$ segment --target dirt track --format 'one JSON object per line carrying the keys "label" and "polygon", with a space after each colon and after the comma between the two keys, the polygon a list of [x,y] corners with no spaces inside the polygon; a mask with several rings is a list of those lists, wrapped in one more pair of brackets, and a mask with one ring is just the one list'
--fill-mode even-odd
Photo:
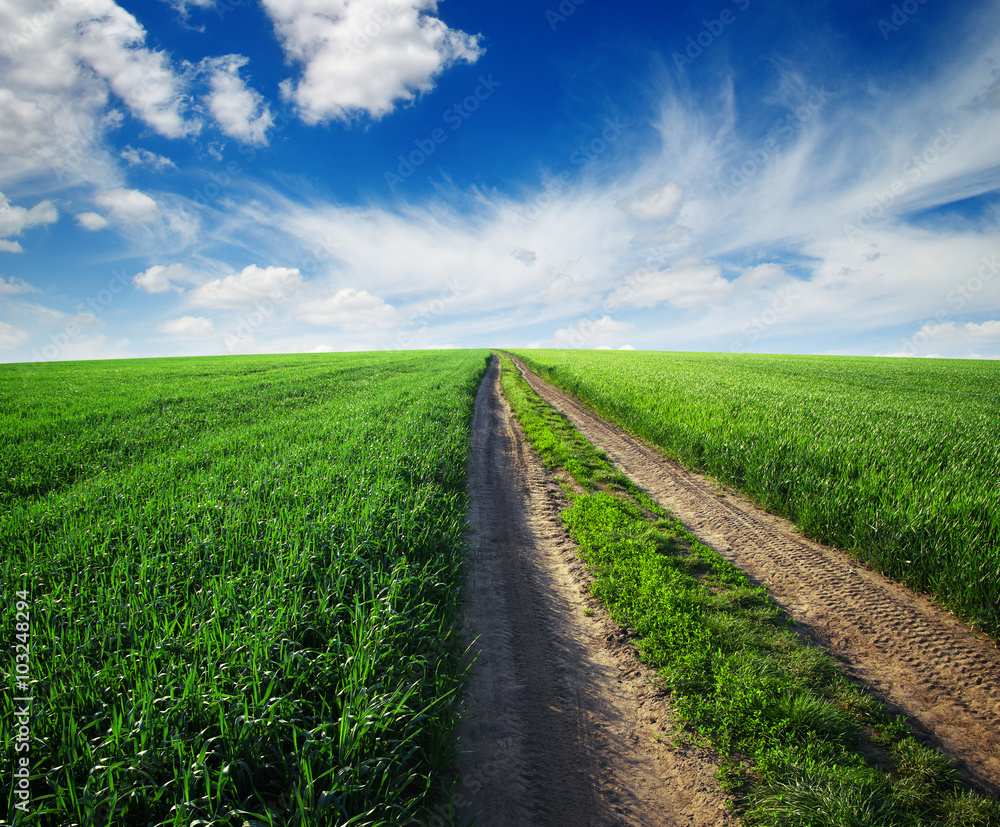
{"label": "dirt track", "polygon": [[726,798],[718,789],[712,757],[693,747],[673,747],[657,737],[671,729],[670,711],[663,697],[650,686],[651,671],[637,662],[632,646],[587,591],[588,578],[558,518],[562,491],[524,442],[499,389],[496,358],[477,395],[469,469],[471,504],[468,516],[474,556],[468,583],[467,633],[478,638],[466,713],[459,731],[459,782],[453,809],[477,816],[476,825],[507,827],[543,825],[726,825],[735,823],[726,810]]}
{"label": "dirt track", "polygon": [[742,496],[664,458],[660,452],[599,419],[572,397],[545,383],[519,363],[519,367],[535,391],[564,415],[590,441],[608,454],[617,466],[664,507],[679,517],[689,529],[761,584],[810,637],[843,659],[850,673],[878,692],[900,711],[917,721],[925,738],[953,756],[963,774],[989,794],[1000,795],[1000,651],[990,639],[975,632],[924,597],[858,565],[845,554],[804,538],[788,521],[761,510]]}

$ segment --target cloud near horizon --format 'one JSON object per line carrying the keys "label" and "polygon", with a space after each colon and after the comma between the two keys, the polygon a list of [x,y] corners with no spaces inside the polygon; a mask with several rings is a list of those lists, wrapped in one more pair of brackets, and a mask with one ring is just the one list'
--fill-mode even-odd
{"label": "cloud near horizon", "polygon": [[[520,88],[493,17],[476,26],[446,23],[448,8],[433,1],[339,0],[321,9],[306,0],[263,0],[263,23],[255,31],[286,63],[266,66],[256,51],[185,57],[155,47],[145,25],[110,0],[85,0],[57,6],[30,26],[24,0],[0,0],[0,22],[23,39],[10,41],[0,98],[0,269],[69,317],[109,285],[109,259],[126,271],[127,299],[114,298],[101,318],[115,333],[83,334],[58,355],[164,353],[164,335],[210,352],[480,346],[502,342],[544,346],[965,356],[1000,356],[1000,144],[1000,11],[985,3],[947,18],[948,44],[896,71],[889,50],[922,32],[920,20],[883,42],[873,23],[867,54],[832,55],[815,29],[789,22],[782,41],[787,57],[768,51],[759,64],[719,43],[678,73],[666,48],[617,85],[617,94],[596,95],[574,119],[556,112],[532,133],[519,126],[502,95],[542,83],[531,77]],[[6,262],[44,254],[35,236],[44,232],[94,246],[91,283],[77,289],[57,280],[54,266],[12,270]],[[54,335],[19,298],[0,289],[4,357],[29,358]],[[436,98],[448,74],[482,69],[503,83],[492,98],[466,97],[470,74]],[[172,4],[190,27],[214,20],[210,2]],[[383,178],[400,157],[421,160],[397,189],[387,190]],[[600,15],[627,14],[584,6],[571,19],[601,38]],[[589,71],[564,56],[555,87]],[[584,95],[582,82],[559,100],[567,111]],[[251,9],[238,9],[225,19],[251,26]],[[535,101],[529,119],[547,118],[552,105]],[[367,177],[348,181],[355,166],[368,163]],[[572,139],[552,138],[572,122]]]}

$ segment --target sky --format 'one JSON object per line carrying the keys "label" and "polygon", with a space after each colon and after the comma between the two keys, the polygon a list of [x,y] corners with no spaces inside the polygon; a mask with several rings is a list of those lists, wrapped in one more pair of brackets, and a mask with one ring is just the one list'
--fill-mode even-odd
{"label": "sky", "polygon": [[107,358],[434,348],[539,347],[1000,358],[1000,4],[995,0],[630,2],[626,0],[133,0],[0,0],[0,362],[28,362]]}

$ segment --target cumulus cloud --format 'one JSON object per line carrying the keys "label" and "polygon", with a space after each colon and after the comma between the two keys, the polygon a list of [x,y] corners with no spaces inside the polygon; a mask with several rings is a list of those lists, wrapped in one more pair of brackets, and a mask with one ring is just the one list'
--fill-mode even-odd
{"label": "cumulus cloud", "polygon": [[75,218],[80,226],[90,231],[98,231],[107,227],[110,222],[103,216],[94,212],[85,212],[76,215]]}
{"label": "cumulus cloud", "polygon": [[[130,146],[114,151],[107,138],[124,123],[127,113],[160,136],[176,139],[198,135],[203,127],[198,101],[199,93],[207,89],[207,107],[227,134],[255,141],[269,122],[266,105],[252,112],[250,106],[260,102],[256,94],[242,85],[232,66],[244,59],[234,56],[203,62],[214,70],[206,73],[203,65],[182,61],[148,43],[146,30],[134,16],[112,0],[76,0],[40,4],[32,0],[0,0],[0,60],[3,64],[3,83],[0,89],[0,182],[55,172],[60,186],[89,182],[107,187],[121,185],[120,161],[161,171],[174,165],[166,156]],[[209,0],[199,0],[197,5],[210,6]]]}
{"label": "cumulus cloud", "polygon": [[159,332],[174,336],[185,338],[205,338],[213,334],[214,327],[211,319],[204,317],[196,317],[186,315],[179,318],[168,320],[160,324],[157,328]]}
{"label": "cumulus cloud", "polygon": [[299,309],[301,319],[318,326],[335,327],[352,332],[387,329],[397,325],[399,321],[399,314],[393,306],[386,304],[384,300],[363,290],[344,288],[331,297],[303,304]]}
{"label": "cumulus cloud", "polygon": [[188,100],[184,90],[184,79],[174,71],[167,53],[145,48],[146,33],[135,17],[111,1],[90,0],[80,5],[91,14],[81,14],[74,27],[76,54],[107,82],[113,91],[137,117],[166,137],[177,138],[200,130],[200,123],[184,118]]}
{"label": "cumulus cloud", "polygon": [[590,348],[611,347],[620,340],[622,334],[626,331],[634,329],[635,325],[625,322],[614,321],[610,316],[606,315],[596,319],[586,318],[580,319],[571,326],[558,329],[554,335],[554,339],[559,345],[567,347],[583,347]]}
{"label": "cumulus cloud", "polygon": [[170,291],[181,292],[180,283],[189,283],[194,280],[194,276],[188,268],[180,264],[174,264],[169,266],[155,265],[136,275],[133,279],[133,285],[137,288],[152,294],[162,294]]}
{"label": "cumulus cloud", "polygon": [[12,349],[26,342],[30,335],[25,331],[3,322],[0,322],[0,350],[5,350]]}
{"label": "cumulus cloud", "polygon": [[156,201],[152,198],[139,190],[120,188],[115,188],[96,193],[94,199],[97,204],[109,211],[111,217],[126,225],[143,224],[151,224],[159,218],[160,214]]}
{"label": "cumulus cloud", "polygon": [[158,171],[169,168],[177,168],[172,160],[164,156],[144,149],[127,146],[119,152],[120,157],[124,159],[129,166],[145,166]]}
{"label": "cumulus cloud", "polygon": [[35,226],[50,224],[58,220],[58,212],[50,201],[42,201],[29,209],[11,204],[2,192],[0,195],[0,250],[19,253],[24,251],[18,242],[8,240],[10,236],[18,236],[25,230]]}
{"label": "cumulus cloud", "polygon": [[989,320],[981,323],[967,322],[963,324],[952,321],[948,321],[939,323],[929,322],[923,325],[913,338],[923,337],[934,340],[936,347],[943,343],[957,343],[980,342],[1000,344],[1000,320]]}
{"label": "cumulus cloud", "polygon": [[299,269],[271,266],[262,268],[255,265],[249,265],[238,273],[212,280],[191,291],[189,299],[194,306],[222,308],[237,308],[251,305],[256,301],[267,298],[274,298],[276,294],[283,296],[296,290],[303,282]]}
{"label": "cumulus cloud", "polygon": [[0,275],[0,296],[21,295],[19,294],[42,292],[18,277],[10,277],[8,280]]}
{"label": "cumulus cloud", "polygon": [[413,100],[416,94],[431,91],[436,77],[449,65],[458,61],[476,62],[482,51],[477,37],[449,28],[437,15],[437,0],[328,0],[320,5],[312,0],[262,0],[288,59],[302,65],[301,77],[283,83],[283,93],[298,106],[302,119],[312,124],[333,119],[347,119],[363,112],[377,119],[392,111],[397,102]]}
{"label": "cumulus cloud", "polygon": [[673,218],[678,212],[683,196],[683,191],[676,183],[669,183],[661,187],[644,187],[633,196],[623,202],[624,209],[632,216],[642,221],[665,220]]}
{"label": "cumulus cloud", "polygon": [[[203,9],[208,9],[216,7],[216,0],[166,0],[183,18],[187,18],[191,6]],[[223,1],[232,5],[232,0],[225,0]]]}
{"label": "cumulus cloud", "polygon": [[240,69],[248,63],[248,59],[238,55],[228,55],[206,61],[204,65],[210,75],[209,80],[210,92],[207,98],[208,107],[223,133],[244,143],[259,146],[267,145],[266,131],[273,125],[273,116],[262,95],[247,86],[239,73]]}

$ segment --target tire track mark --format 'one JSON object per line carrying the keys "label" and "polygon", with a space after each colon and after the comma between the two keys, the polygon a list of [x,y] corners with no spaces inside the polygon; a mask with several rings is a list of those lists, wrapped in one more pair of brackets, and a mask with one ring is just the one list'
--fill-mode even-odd
{"label": "tire track mark", "polygon": [[[465,714],[459,726],[458,785],[452,811],[476,817],[477,827],[648,825],[728,826],[734,823],[714,777],[717,767],[701,751],[675,750],[655,738],[668,726],[669,712],[645,696],[652,670],[644,670],[631,649],[605,642],[612,625],[587,591],[585,570],[560,520],[561,490],[523,440],[498,389],[499,361],[495,358],[477,396],[469,464],[469,537],[474,550],[467,583],[466,634],[477,638]],[[594,618],[584,618],[583,608],[594,608]]]}
{"label": "tire track mark", "polygon": [[680,518],[686,527],[762,585],[792,618],[815,640],[843,659],[851,673],[917,722],[937,745],[950,754],[968,779],[992,795],[1000,794],[1000,654],[994,641],[974,631],[926,598],[860,565],[844,553],[805,538],[791,523],[760,509],[744,497],[668,460],[656,449],[600,419],[571,396],[546,383],[514,359],[532,388],[611,458],[617,466],[664,507]]}

